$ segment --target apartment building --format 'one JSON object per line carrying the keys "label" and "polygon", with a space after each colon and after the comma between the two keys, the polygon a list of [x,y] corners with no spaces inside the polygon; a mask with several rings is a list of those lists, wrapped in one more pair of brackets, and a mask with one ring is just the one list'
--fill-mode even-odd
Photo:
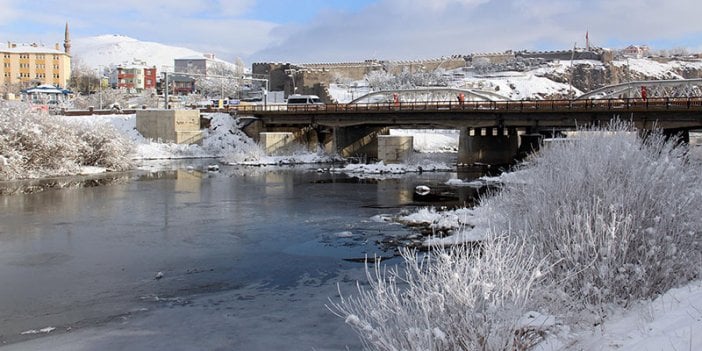
{"label": "apartment building", "polygon": [[149,90],[156,89],[157,77],[157,72],[156,67],[149,67],[137,64],[122,66],[117,67],[117,87],[131,92],[135,92],[139,93],[145,90]]}
{"label": "apartment building", "polygon": [[71,75],[70,39],[67,24],[66,26],[64,50],[60,50],[58,42],[54,47],[47,47],[36,43],[28,44],[21,44],[10,42],[0,44],[0,57],[1,61],[0,70],[0,82],[7,87],[14,86],[19,88],[40,85],[52,85],[60,87],[66,87]]}

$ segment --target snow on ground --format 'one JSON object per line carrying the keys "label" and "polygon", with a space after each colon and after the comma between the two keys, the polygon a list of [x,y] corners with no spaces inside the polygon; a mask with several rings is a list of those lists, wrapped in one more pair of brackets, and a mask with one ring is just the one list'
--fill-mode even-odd
{"label": "snow on ground", "polygon": [[[469,89],[476,89],[493,92],[513,100],[532,99],[541,99],[547,95],[567,95],[572,89],[577,96],[583,93],[567,84],[556,82],[542,76],[550,72],[564,72],[570,66],[570,62],[559,64],[554,64],[550,67],[542,68],[527,72],[497,72],[478,75],[470,74],[463,78],[452,81],[449,87]],[[365,81],[358,81],[349,85],[331,84],[329,88],[330,96],[339,103],[348,103],[357,98],[371,92]],[[587,64],[594,65],[592,61],[577,61],[578,64]]]}
{"label": "snow on ground", "polygon": [[456,86],[467,88],[479,88],[493,92],[513,100],[533,99],[541,99],[546,95],[567,95],[572,89],[577,96],[583,93],[567,84],[555,82],[545,77],[537,76],[535,72],[498,72],[500,73],[488,74],[471,77],[467,77]]}
{"label": "snow on ground", "polygon": [[[302,147],[283,156],[267,156],[263,149],[238,128],[237,121],[228,114],[216,113],[211,115],[210,128],[203,131],[204,135],[201,145],[178,144],[145,138],[136,129],[136,115],[96,115],[85,117],[59,117],[70,121],[88,124],[110,124],[135,144],[135,152],[132,158],[142,164],[150,160],[169,160],[203,158],[217,158],[222,163],[231,165],[262,166],[333,163],[343,161],[339,157],[326,154],[321,151],[311,152]],[[458,132],[450,130],[433,131],[429,130],[421,130],[401,131],[397,130],[390,133],[394,135],[412,135],[415,139],[415,150],[422,152],[416,153],[404,164],[387,164],[380,162],[373,164],[351,164],[341,167],[327,169],[332,172],[359,175],[365,174],[378,175],[398,175],[407,173],[429,171],[453,171],[455,162],[431,155],[431,153],[446,152],[453,153],[457,150]],[[81,174],[93,174],[106,170],[94,167],[81,169]],[[154,161],[140,167],[149,170],[158,166]]]}
{"label": "snow on ground", "polygon": [[673,61],[662,63],[650,59],[642,58],[631,58],[627,60],[617,60],[612,62],[615,66],[624,68],[629,67],[633,73],[639,73],[650,77],[654,77],[658,79],[685,79],[682,75],[675,73],[676,70],[684,70],[685,68],[702,69],[702,62],[698,61],[691,62],[683,61]]}
{"label": "snow on ground", "polygon": [[425,153],[446,152],[458,152],[459,135],[460,136],[459,130],[445,130],[401,129],[390,129],[390,135],[401,136],[413,136],[414,151]]}
{"label": "snow on ground", "polygon": [[252,140],[239,130],[235,120],[228,114],[211,114],[211,125],[209,129],[204,130],[202,145],[192,144],[177,144],[144,138],[136,129],[136,118],[135,114],[127,115],[95,115],[87,117],[60,117],[68,120],[90,124],[110,124],[134,143],[136,147],[135,154],[131,157],[135,160],[169,160],[195,158],[219,158],[224,162],[230,164],[259,165],[267,165],[332,162],[334,158],[316,153],[304,152],[297,154],[285,156],[266,156],[263,150]]}
{"label": "snow on ground", "polygon": [[360,81],[350,85],[340,84],[330,84],[328,88],[329,93],[337,103],[349,103],[355,99],[367,94],[371,92],[370,87],[366,86],[364,82]]}
{"label": "snow on ground", "polygon": [[579,331],[569,331],[565,330],[549,337],[533,350],[538,351],[572,350],[589,351],[609,350],[628,351],[702,350],[702,281],[698,280],[679,288],[673,289],[652,301],[644,301],[627,309],[618,308],[613,310],[609,317],[602,325]]}

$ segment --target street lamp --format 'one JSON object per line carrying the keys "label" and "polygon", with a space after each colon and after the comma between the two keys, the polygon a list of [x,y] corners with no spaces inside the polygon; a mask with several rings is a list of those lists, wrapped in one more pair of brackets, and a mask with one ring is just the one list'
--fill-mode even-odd
{"label": "street lamp", "polygon": [[99,104],[99,110],[101,110],[103,109],[102,90],[102,71],[101,67],[103,67],[102,65],[98,65],[98,73],[97,75],[99,87],[98,86]]}

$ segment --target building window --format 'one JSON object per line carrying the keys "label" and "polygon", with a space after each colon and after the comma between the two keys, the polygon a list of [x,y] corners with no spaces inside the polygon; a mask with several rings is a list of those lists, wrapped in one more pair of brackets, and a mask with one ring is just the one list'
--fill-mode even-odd
{"label": "building window", "polygon": [[52,67],[57,70],[58,68],[59,70],[59,65],[56,64]]}

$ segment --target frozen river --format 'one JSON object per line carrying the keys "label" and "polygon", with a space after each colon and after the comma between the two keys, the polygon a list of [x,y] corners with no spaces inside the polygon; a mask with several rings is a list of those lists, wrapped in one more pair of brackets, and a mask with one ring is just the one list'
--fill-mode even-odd
{"label": "frozen river", "polygon": [[0,196],[0,349],[115,350],[190,349],[263,350],[322,350],[361,349],[354,333],[324,307],[328,297],[334,298],[338,283],[344,293],[352,294],[356,279],[364,280],[361,264],[346,260],[376,255],[391,256],[394,250],[384,248],[377,241],[408,234],[410,229],[373,218],[381,214],[397,214],[401,208],[416,206],[413,191],[418,184],[441,184],[456,174],[428,173],[378,181],[353,179],[341,174],[289,168],[269,169],[223,167],[218,173],[182,168],[166,171],[130,173],[115,177],[106,185],[49,190],[23,195]]}

